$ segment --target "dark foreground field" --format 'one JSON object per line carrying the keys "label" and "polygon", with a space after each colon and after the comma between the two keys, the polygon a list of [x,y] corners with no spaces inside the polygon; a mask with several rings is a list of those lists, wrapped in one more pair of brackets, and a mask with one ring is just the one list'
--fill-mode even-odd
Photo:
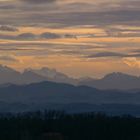
{"label": "dark foreground field", "polygon": [[62,112],[52,111],[46,111],[43,113],[39,112],[13,115],[11,114],[1,115],[0,120],[0,140],[140,140],[140,119],[128,116],[116,117],[109,117],[103,114],[97,113],[73,114],[75,115],[66,114]]}

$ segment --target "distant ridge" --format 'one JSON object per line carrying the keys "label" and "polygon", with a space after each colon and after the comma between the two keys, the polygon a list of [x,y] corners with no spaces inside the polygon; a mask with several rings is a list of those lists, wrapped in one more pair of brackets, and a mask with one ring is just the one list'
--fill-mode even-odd
{"label": "distant ridge", "polygon": [[90,78],[89,80],[87,79],[79,82],[80,85],[86,85],[92,87],[94,87],[100,89],[114,89],[125,90],[136,89],[140,89],[140,77],[130,75],[118,72],[114,73],[116,72],[112,73],[111,73],[105,76],[101,79],[95,80],[96,79],[92,79]]}
{"label": "distant ridge", "polygon": [[8,84],[6,83],[11,84],[9,83],[14,84],[19,84],[17,85],[23,84],[27,84],[31,83],[44,81],[47,80],[46,78],[40,75],[36,74],[32,72],[29,72],[25,71],[22,73],[19,72],[13,69],[6,66],[4,66],[0,65],[0,82],[1,86],[3,84]]}
{"label": "distant ridge", "polygon": [[35,73],[44,77],[45,77],[50,81],[61,83],[63,83],[76,84],[77,80],[76,82],[76,79],[74,79],[62,73],[57,71],[58,70],[48,68],[46,67],[42,67],[44,68],[36,69],[29,69],[29,71]]}
{"label": "distant ridge", "polygon": [[50,69],[46,67],[39,69],[34,69],[36,70],[30,69],[25,69],[22,73],[15,70],[11,68],[6,66],[0,65],[0,83],[1,85],[9,83],[14,84],[21,85],[25,84],[36,83],[44,81],[51,81],[63,83],[69,83],[74,84],[75,82],[76,81],[72,78],[71,78],[64,74],[56,71],[57,70],[51,69]]}
{"label": "distant ridge", "polygon": [[139,90],[140,88],[140,77],[130,75],[118,72],[116,72],[108,74],[102,78],[101,79],[87,78],[83,78],[75,79],[68,76],[54,69],[52,69],[45,67],[38,69],[34,69],[28,68],[30,69],[25,69],[22,73],[15,70],[11,68],[6,66],[0,65],[0,85],[11,84],[23,85],[25,84],[36,83],[46,81],[50,81],[60,83],[65,83],[75,85],[85,85],[91,87],[93,87],[99,89],[111,89],[124,90]]}
{"label": "distant ridge", "polygon": [[[124,113],[123,111],[137,113],[135,114],[139,113],[140,101],[140,92],[133,93],[121,91],[113,90],[100,90],[93,88],[85,86],[76,86],[68,84],[51,82],[49,81],[44,81],[46,82],[35,83],[27,85],[10,85],[6,87],[0,87],[0,112],[5,111],[3,112],[16,111],[31,111],[35,110],[54,109],[62,109],[68,111],[89,111],[87,110],[94,111],[107,111],[111,112],[114,111],[116,112],[121,111],[120,113]],[[123,107],[123,109],[118,110],[118,107]],[[134,108],[135,106],[137,110],[133,110]],[[117,106],[114,105],[116,104]]]}
{"label": "distant ridge", "polygon": [[[60,83],[52,81],[47,80],[47,78],[41,75],[37,74],[30,70],[26,70],[22,73],[17,72],[7,67],[1,67],[0,74],[4,74],[8,75],[7,80],[10,75],[14,79],[9,79],[9,83],[0,85],[0,112],[24,112],[42,110],[49,109],[62,110],[70,112],[79,112],[94,111],[98,111],[105,112],[111,114],[121,114],[126,113],[136,115],[140,115],[139,111],[140,103],[140,89],[134,90],[123,91],[119,90],[100,90],[92,87],[80,84],[76,86],[71,84],[64,83]],[[140,77],[135,77],[120,73],[112,73],[99,80],[101,80],[110,83],[115,81],[113,80],[119,81],[130,80],[136,80]],[[14,84],[14,82],[20,82],[20,85]],[[14,75],[19,76],[14,78]],[[90,80],[92,81],[91,77]]]}

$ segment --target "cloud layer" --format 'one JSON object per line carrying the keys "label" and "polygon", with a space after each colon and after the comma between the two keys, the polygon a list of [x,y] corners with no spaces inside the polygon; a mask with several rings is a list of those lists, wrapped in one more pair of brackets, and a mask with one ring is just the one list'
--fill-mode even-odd
{"label": "cloud layer", "polygon": [[[89,1],[81,0],[5,0],[0,1],[0,48],[0,63],[7,64],[18,69],[22,69],[29,66],[34,67],[40,67],[48,65],[50,67],[58,69],[61,71],[74,76],[94,76],[100,76],[110,72],[116,71],[127,72],[127,73],[140,75],[139,67],[140,59],[140,7],[140,0],[87,0]],[[100,68],[104,67],[104,69]]]}

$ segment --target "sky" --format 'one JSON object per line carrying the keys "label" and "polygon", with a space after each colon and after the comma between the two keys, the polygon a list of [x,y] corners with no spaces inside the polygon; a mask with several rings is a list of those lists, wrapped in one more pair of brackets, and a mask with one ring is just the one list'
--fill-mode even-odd
{"label": "sky", "polygon": [[61,72],[73,77],[101,77],[108,73],[119,72],[140,76],[140,4],[140,0],[68,0],[0,0],[0,64],[9,66],[18,70],[22,70],[26,68],[38,68],[45,67],[54,68]]}

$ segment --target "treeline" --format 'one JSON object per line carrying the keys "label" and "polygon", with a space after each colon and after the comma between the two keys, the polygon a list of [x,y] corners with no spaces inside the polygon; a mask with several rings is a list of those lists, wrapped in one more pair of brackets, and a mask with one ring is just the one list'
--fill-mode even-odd
{"label": "treeline", "polygon": [[140,118],[131,117],[131,116],[114,117],[110,117],[100,113],[94,113],[72,114],[67,114],[63,112],[55,111],[44,111],[46,112],[25,113],[13,115],[9,113],[10,114],[0,114],[0,140],[140,140]]}

